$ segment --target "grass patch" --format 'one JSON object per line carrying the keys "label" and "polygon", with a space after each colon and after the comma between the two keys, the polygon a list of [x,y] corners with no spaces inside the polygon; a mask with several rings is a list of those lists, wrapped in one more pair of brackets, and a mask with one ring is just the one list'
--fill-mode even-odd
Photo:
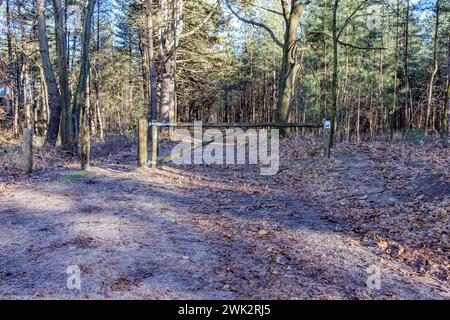
{"label": "grass patch", "polygon": [[73,183],[79,179],[80,179],[91,174],[92,174],[92,172],[86,171],[74,171],[69,174],[69,176],[65,177],[63,183],[67,185]]}

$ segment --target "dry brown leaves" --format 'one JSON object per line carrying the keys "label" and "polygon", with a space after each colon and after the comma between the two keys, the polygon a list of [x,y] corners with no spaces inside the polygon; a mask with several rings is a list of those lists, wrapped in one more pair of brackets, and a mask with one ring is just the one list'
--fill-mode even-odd
{"label": "dry brown leaves", "polygon": [[292,183],[305,200],[309,201],[326,220],[337,222],[347,230],[356,234],[366,241],[371,241],[382,251],[396,258],[404,260],[420,272],[430,272],[443,279],[448,279],[449,273],[450,182],[450,150],[437,141],[426,144],[394,143],[377,142],[361,144],[344,143],[338,145],[331,160],[310,157],[310,150],[315,148],[313,143],[304,141],[290,142],[284,158],[287,168],[282,171],[283,179]]}

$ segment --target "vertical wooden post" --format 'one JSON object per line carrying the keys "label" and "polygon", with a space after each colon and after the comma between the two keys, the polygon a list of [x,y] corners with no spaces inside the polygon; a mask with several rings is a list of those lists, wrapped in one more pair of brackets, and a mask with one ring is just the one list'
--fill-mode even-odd
{"label": "vertical wooden post", "polygon": [[90,131],[88,126],[84,125],[81,129],[81,170],[85,170],[89,169],[90,155]]}
{"label": "vertical wooden post", "polygon": [[331,121],[326,119],[324,119],[323,124],[323,130],[324,152],[324,156],[328,158],[332,157],[331,156],[331,148],[332,144],[331,137]]}
{"label": "vertical wooden post", "polygon": [[23,143],[22,148],[23,152],[24,172],[27,175],[31,174],[33,170],[33,130],[28,128],[24,128],[23,133]]}
{"label": "vertical wooden post", "polygon": [[147,153],[148,152],[147,147],[147,142],[148,136],[147,138],[148,130],[148,120],[144,118],[139,121],[139,135],[138,156],[138,166],[139,168],[143,168],[147,166],[147,162],[148,158]]}
{"label": "vertical wooden post", "polygon": [[154,125],[152,125],[152,167],[155,168],[158,166],[158,138],[159,140],[158,133],[159,135],[159,130],[158,126]]}

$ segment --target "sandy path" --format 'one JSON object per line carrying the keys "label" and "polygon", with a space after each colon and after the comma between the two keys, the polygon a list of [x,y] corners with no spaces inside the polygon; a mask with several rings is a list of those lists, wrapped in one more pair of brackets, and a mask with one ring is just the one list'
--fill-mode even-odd
{"label": "sandy path", "polygon": [[[73,171],[64,169],[40,180],[45,182],[10,185],[0,194],[0,298],[52,298],[231,299],[237,298],[260,299],[349,299],[373,298],[386,299],[398,298],[405,299],[450,298],[450,286],[425,275],[419,275],[405,265],[386,256],[382,256],[337,229],[335,225],[323,221],[293,193],[286,190],[278,191],[274,180],[262,177],[255,179],[249,170],[232,169],[224,167],[202,168],[200,172],[166,167],[158,170],[141,173],[125,168],[92,168],[93,174],[77,178]],[[69,290],[66,286],[66,268],[77,264],[81,270],[82,290]],[[377,265],[381,272],[381,289],[369,290],[366,284],[369,274],[366,268]]]}

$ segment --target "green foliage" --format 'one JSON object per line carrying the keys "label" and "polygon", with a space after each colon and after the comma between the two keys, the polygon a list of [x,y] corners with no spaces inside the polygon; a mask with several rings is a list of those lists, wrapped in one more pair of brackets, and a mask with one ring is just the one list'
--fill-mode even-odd
{"label": "green foliage", "polygon": [[[357,120],[362,131],[369,131],[373,127],[389,128],[394,118],[394,127],[399,129],[410,89],[413,103],[411,113],[412,127],[421,128],[432,62],[435,9],[435,0],[416,0],[411,7],[409,22],[408,53],[406,58],[406,4],[405,0],[382,2],[382,27],[378,30],[370,30],[367,25],[367,8],[379,1],[340,0],[337,21],[338,29],[344,28],[338,48],[338,89],[337,124],[340,131],[348,126],[354,135]],[[175,53],[171,52],[176,58],[176,90],[178,118],[181,122],[186,120],[273,121],[274,109],[279,97],[279,82],[282,51],[265,30],[242,22],[235,18],[223,3],[217,7],[214,0],[184,0],[183,19],[183,33],[195,32],[182,39]],[[144,96],[145,83],[144,74],[148,67],[145,55],[146,41],[145,0],[99,0],[92,24],[90,90],[91,106],[98,102],[105,131],[122,134],[133,134],[138,119],[147,114],[148,104]],[[308,5],[298,32],[299,49],[296,58],[302,66],[292,104],[291,117],[293,121],[319,122],[326,117],[331,101],[333,51],[331,38],[333,0],[317,0]],[[2,32],[0,46],[3,61],[14,70],[8,74],[16,86],[20,85],[21,64],[27,55],[30,87],[27,93],[34,89],[31,102],[41,118],[43,113],[39,104],[42,93],[39,51],[32,31],[34,10],[32,1],[10,1],[14,12],[12,27],[12,57],[8,57],[6,33]],[[449,2],[441,0],[442,14],[437,52],[439,68],[434,84],[433,105],[436,115],[435,125],[439,128],[446,93],[448,48],[447,38],[450,31]],[[280,1],[254,0],[230,0],[231,5],[244,17],[251,18],[265,24],[279,39],[283,39],[285,27]],[[153,1],[155,16],[154,44],[159,94],[161,87],[161,25],[170,25],[174,21],[161,21],[160,1]],[[80,66],[79,33],[69,35],[71,88],[75,88]],[[55,36],[52,7],[48,1],[47,9],[50,52],[56,75],[58,76],[55,51]],[[11,126],[11,117],[4,114],[5,89],[0,87],[0,122]],[[16,3],[24,3],[21,7],[26,37],[22,39]],[[407,59],[410,87],[406,88],[405,61]],[[24,102],[19,100],[19,119],[23,118]],[[211,12],[215,12],[208,21],[203,21]],[[361,50],[365,47],[385,50]],[[69,1],[71,5],[82,1]]]}
{"label": "green foliage", "polygon": [[73,183],[78,180],[91,174],[92,174],[92,172],[86,171],[76,171],[69,173],[69,175],[63,179],[63,184],[68,185]]}

